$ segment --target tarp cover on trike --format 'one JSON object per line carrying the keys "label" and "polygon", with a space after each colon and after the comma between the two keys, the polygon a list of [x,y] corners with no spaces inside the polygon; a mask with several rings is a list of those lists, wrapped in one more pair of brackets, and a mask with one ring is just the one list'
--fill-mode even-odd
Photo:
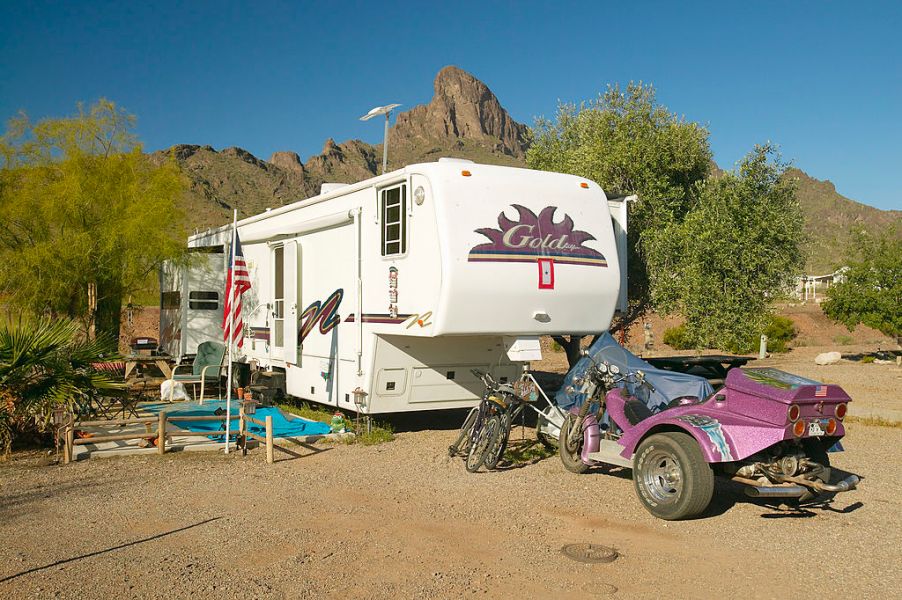
{"label": "tarp cover on trike", "polygon": [[619,344],[610,333],[606,332],[588,349],[589,357],[583,356],[566,375],[563,384],[555,396],[555,401],[561,409],[568,410],[574,406],[580,407],[586,396],[576,391],[570,392],[566,391],[572,384],[574,378],[582,376],[591,364],[590,358],[597,363],[605,362],[609,365],[615,365],[623,372],[633,372],[641,370],[645,375],[645,379],[654,389],[631,382],[624,382],[630,393],[641,400],[654,412],[661,410],[673,399],[685,396],[693,396],[704,399],[710,396],[714,390],[710,383],[702,377],[660,369],[654,367]]}

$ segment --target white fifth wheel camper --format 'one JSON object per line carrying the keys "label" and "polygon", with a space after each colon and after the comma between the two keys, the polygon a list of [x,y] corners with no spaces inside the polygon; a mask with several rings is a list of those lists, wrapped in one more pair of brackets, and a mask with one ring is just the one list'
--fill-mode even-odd
{"label": "white fifth wheel camper", "polygon": [[[538,335],[595,333],[607,330],[622,295],[618,244],[607,199],[597,184],[576,176],[515,168],[483,165],[457,159],[440,159],[437,163],[417,164],[351,185],[325,184],[320,195],[238,221],[237,227],[253,287],[243,297],[244,340],[241,358],[267,370],[284,371],[287,394],[344,409],[356,410],[354,391],[367,393],[363,411],[369,414],[464,407],[479,399],[482,385],[470,369],[490,370],[501,381],[517,378],[523,362],[538,357]],[[228,257],[230,225],[189,237],[189,248]],[[182,331],[169,333],[194,342],[223,339],[219,323],[199,334],[184,331],[193,321],[182,319]],[[614,216],[624,220],[626,211],[618,209]],[[180,355],[194,350],[182,343]],[[625,235],[625,221],[618,226],[618,234]],[[218,289],[224,287],[224,266]]]}

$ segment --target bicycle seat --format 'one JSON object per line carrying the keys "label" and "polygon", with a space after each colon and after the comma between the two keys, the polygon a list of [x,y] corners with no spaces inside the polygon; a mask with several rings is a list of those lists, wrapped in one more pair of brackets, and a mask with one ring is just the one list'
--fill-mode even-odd
{"label": "bicycle seat", "polygon": [[509,385],[505,384],[500,384],[497,388],[497,392],[509,394],[516,396],[517,395],[513,388]]}

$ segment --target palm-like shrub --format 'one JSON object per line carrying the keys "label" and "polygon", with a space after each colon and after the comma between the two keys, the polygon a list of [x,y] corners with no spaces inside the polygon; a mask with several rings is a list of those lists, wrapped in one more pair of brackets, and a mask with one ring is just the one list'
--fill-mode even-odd
{"label": "palm-like shrub", "polygon": [[66,319],[36,319],[21,318],[0,324],[0,456],[8,455],[14,437],[27,431],[44,431],[49,423],[53,409],[58,406],[73,408],[76,403],[102,391],[122,388],[123,384],[114,381],[111,374],[96,370],[91,364],[104,360],[104,354],[115,347],[111,340],[102,337],[92,340],[85,339],[77,322]]}

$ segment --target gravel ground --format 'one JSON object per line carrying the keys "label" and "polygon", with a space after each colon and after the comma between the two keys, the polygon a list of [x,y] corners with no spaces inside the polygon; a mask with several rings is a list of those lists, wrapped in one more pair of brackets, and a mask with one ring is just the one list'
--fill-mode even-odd
{"label": "gravel ground", "polygon": [[[191,453],[85,461],[62,467],[37,454],[18,454],[0,470],[0,598],[168,598],[205,597],[294,598],[334,597],[353,598],[553,597],[564,593],[571,597],[672,598],[755,597],[889,598],[899,596],[902,505],[898,495],[902,458],[902,429],[852,425],[843,454],[833,455],[836,467],[862,475],[862,489],[837,496],[833,503],[797,511],[749,501],[730,484],[719,485],[714,503],[701,520],[669,523],[654,519],[642,509],[624,472],[567,473],[555,457],[499,472],[467,474],[460,460],[447,458],[445,450],[456,432],[448,429],[401,433],[393,443],[376,446],[318,446],[267,467],[259,450],[246,457]],[[615,546],[622,556],[611,564],[580,564],[561,555],[561,546],[575,541]]]}

